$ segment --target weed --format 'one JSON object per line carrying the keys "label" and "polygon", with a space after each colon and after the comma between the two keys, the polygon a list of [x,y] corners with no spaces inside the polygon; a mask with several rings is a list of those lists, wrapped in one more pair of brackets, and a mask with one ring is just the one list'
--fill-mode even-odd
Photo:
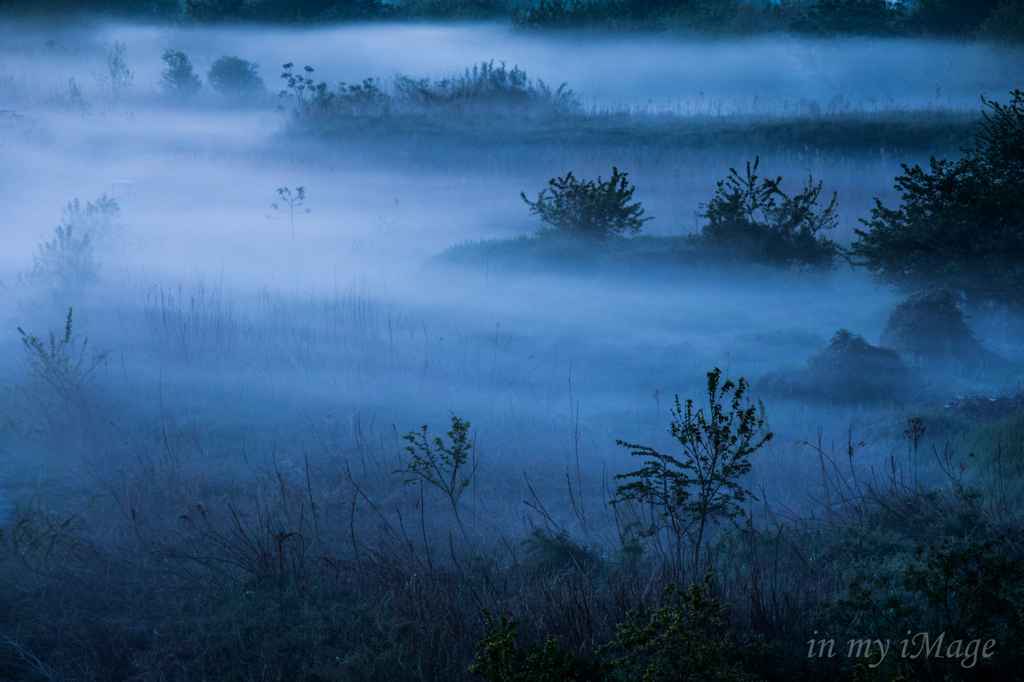
{"label": "weed", "polygon": [[300,214],[310,214],[312,209],[304,208],[305,198],[305,187],[297,187],[293,195],[292,190],[287,187],[277,188],[277,193],[279,197],[279,203],[272,204],[271,208],[277,213],[285,215],[278,216],[274,219],[285,220],[289,221],[292,248],[294,248],[294,219],[297,212]]}

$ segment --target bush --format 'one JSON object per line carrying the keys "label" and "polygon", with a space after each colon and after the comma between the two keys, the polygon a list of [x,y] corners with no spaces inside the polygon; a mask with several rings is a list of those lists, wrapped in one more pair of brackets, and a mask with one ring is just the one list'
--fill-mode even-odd
{"label": "bush", "polygon": [[202,88],[200,79],[194,72],[193,67],[188,57],[182,52],[167,48],[161,58],[167,66],[162,73],[161,80],[161,85],[165,93],[172,98],[180,100],[186,100],[196,95]]}
{"label": "bush", "polygon": [[265,94],[265,88],[264,83],[257,73],[258,65],[236,57],[224,56],[213,63],[208,74],[208,78],[213,89],[222,95],[236,99],[257,99]]}
{"label": "bush", "polygon": [[708,221],[696,240],[722,256],[780,267],[800,266],[818,268],[830,268],[834,266],[839,247],[821,232],[833,229],[837,224],[835,192],[828,206],[818,203],[823,184],[814,185],[811,177],[802,192],[792,197],[785,194],[779,186],[783,179],[760,178],[757,174],[759,159],[755,159],[753,166],[747,162],[745,179],[732,167],[728,177],[718,183],[716,194],[708,204],[702,204],[696,215]]}
{"label": "bush", "polygon": [[962,311],[948,288],[910,295],[898,304],[889,317],[880,341],[886,346],[924,359],[937,360],[980,358],[985,352],[967,325]]}
{"label": "bush", "polygon": [[620,233],[636,234],[651,217],[643,218],[644,210],[640,203],[630,204],[635,188],[626,181],[627,173],[620,173],[614,166],[612,176],[606,183],[601,180],[581,182],[570,172],[563,178],[554,178],[549,181],[549,188],[541,191],[536,202],[531,202],[523,192],[520,197],[531,207],[531,215],[538,215],[554,229],[569,236],[599,241]]}
{"label": "bush", "polygon": [[904,174],[896,178],[896,187],[901,195],[901,205],[891,210],[877,200],[869,221],[862,221],[869,229],[856,231],[858,239],[851,247],[858,263],[873,272],[877,280],[911,292],[945,287],[965,295],[969,304],[997,303],[1019,307],[1024,301],[1024,244],[1019,237],[1024,220],[1024,91],[1015,90],[1008,105],[982,100],[986,108],[980,130],[974,137],[975,147],[964,150],[964,157],[956,162],[931,158],[930,171],[903,165]]}
{"label": "bush", "polygon": [[894,350],[872,346],[861,336],[841,328],[835,334],[828,345],[808,359],[806,368],[775,371],[765,376],[760,385],[766,390],[795,397],[834,400],[840,402],[868,402],[891,401],[906,397],[914,387],[912,374]]}

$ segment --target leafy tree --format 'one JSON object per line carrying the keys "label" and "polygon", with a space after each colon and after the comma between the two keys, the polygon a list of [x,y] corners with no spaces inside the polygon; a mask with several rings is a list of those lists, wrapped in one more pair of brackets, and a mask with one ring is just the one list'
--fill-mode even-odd
{"label": "leafy tree", "polygon": [[980,131],[974,136],[974,147],[963,149],[964,157],[957,161],[930,159],[930,170],[903,165],[904,174],[896,178],[896,189],[901,193],[901,205],[888,209],[877,199],[869,221],[862,221],[869,230],[857,230],[858,240],[851,246],[857,264],[867,267],[879,281],[909,292],[946,287],[965,295],[968,303],[975,305],[990,302],[1019,307],[1024,301],[1024,240],[1020,239],[1024,225],[1024,92],[1015,89],[1007,106],[981,98],[985,107]]}
{"label": "leafy tree", "polygon": [[194,72],[192,64],[187,55],[183,52],[167,48],[161,58],[167,66],[161,74],[161,85],[164,91],[168,96],[181,100],[187,100],[194,96],[201,90],[202,86],[200,79]]}
{"label": "leafy tree", "polygon": [[707,220],[698,240],[716,250],[736,258],[779,267],[798,266],[832,268],[840,248],[823,233],[834,228],[838,223],[835,192],[827,206],[819,203],[823,183],[814,184],[811,177],[802,192],[791,197],[780,189],[781,177],[774,179],[758,177],[759,157],[753,164],[747,163],[745,178],[732,167],[727,178],[718,183],[716,194],[709,203],[700,206],[697,216]]}
{"label": "leafy tree", "polygon": [[578,181],[570,171],[564,178],[554,178],[549,181],[549,187],[540,193],[536,202],[532,202],[521,192],[522,199],[531,207],[531,215],[538,215],[554,229],[570,236],[602,241],[614,234],[627,233],[636,234],[651,217],[643,218],[644,210],[639,202],[630,205],[636,186],[628,184],[627,173],[620,173],[614,166],[611,178],[604,183],[599,175],[597,181]]}
{"label": "leafy tree", "polygon": [[617,475],[615,479],[629,481],[617,486],[615,504],[630,500],[649,507],[649,524],[641,533],[648,537],[658,536],[665,529],[675,541],[676,561],[680,565],[684,541],[688,539],[693,543],[693,569],[699,571],[701,548],[711,527],[724,519],[732,521],[745,514],[741,504],[753,495],[739,484],[739,479],[750,471],[750,456],[772,439],[773,434],[766,430],[763,404],[751,405],[746,398],[747,382],[741,378],[737,385],[730,381],[721,382],[721,370],[716,368],[707,374],[708,412],[701,408],[695,411],[692,398],[687,400],[684,407],[676,395],[669,432],[683,449],[678,457],[661,453],[648,446],[630,444],[620,440],[616,444],[631,449],[631,455],[645,459],[643,467],[633,472]]}
{"label": "leafy tree", "polygon": [[223,56],[212,64],[208,76],[212,88],[220,94],[238,99],[257,98],[265,94],[264,82],[257,73],[258,65],[237,57]]}

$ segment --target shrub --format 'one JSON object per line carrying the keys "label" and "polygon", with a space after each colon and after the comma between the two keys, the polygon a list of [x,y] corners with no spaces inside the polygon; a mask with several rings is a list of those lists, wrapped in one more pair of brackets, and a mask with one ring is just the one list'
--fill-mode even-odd
{"label": "shrub", "polygon": [[196,95],[202,87],[199,77],[195,74],[190,60],[183,52],[167,48],[161,58],[167,66],[162,73],[161,80],[161,85],[165,93],[170,97],[181,100],[186,100]]}
{"label": "shrub", "polygon": [[1010,104],[1004,105],[983,99],[983,120],[973,148],[964,149],[964,157],[956,162],[931,158],[930,171],[903,165],[904,174],[896,178],[896,187],[902,196],[900,206],[890,209],[876,199],[866,231],[856,230],[858,240],[851,247],[859,265],[867,267],[879,281],[909,292],[946,287],[965,295],[968,304],[997,303],[1019,307],[1024,301],[1024,244],[1019,237],[1024,220],[1024,91],[1014,90]]}
{"label": "shrub", "polygon": [[549,188],[541,191],[536,202],[531,202],[523,192],[521,196],[531,209],[531,215],[538,215],[555,230],[570,236],[594,240],[603,240],[614,234],[626,233],[635,234],[640,231],[644,222],[653,218],[643,218],[644,210],[640,203],[630,204],[635,188],[626,181],[628,173],[620,173],[614,166],[611,178],[604,183],[599,175],[597,181],[579,182],[570,171],[564,178],[554,178],[549,181]]}
{"label": "shrub", "polygon": [[707,374],[708,414],[701,408],[694,411],[693,399],[688,399],[683,407],[676,396],[669,433],[682,446],[679,457],[660,453],[648,446],[630,444],[620,440],[616,444],[630,449],[633,456],[645,458],[644,466],[636,471],[615,476],[616,480],[629,481],[618,485],[614,502],[635,501],[651,509],[642,516],[652,520],[641,533],[649,538],[667,530],[675,544],[677,567],[687,542],[692,542],[694,571],[699,570],[701,548],[713,525],[745,515],[741,504],[751,495],[737,481],[751,469],[749,457],[773,438],[773,434],[765,429],[764,407],[760,402],[755,408],[746,398],[747,383],[741,378],[737,385],[730,381],[721,382],[721,371],[717,368]]}
{"label": "shrub", "polygon": [[886,346],[925,359],[938,360],[979,358],[985,352],[967,325],[962,311],[948,288],[910,295],[898,304],[889,317],[880,341]]}
{"label": "shrub", "polygon": [[578,97],[564,82],[555,90],[539,79],[532,81],[524,71],[515,66],[510,71],[503,62],[496,68],[492,60],[466,69],[463,74],[438,80],[416,79],[401,75],[395,76],[394,85],[397,98],[407,104],[425,106],[451,105],[480,107],[493,110],[497,105],[505,109],[526,110],[541,113],[572,113],[581,107]]}
{"label": "shrub", "polygon": [[759,384],[765,390],[794,397],[833,400],[841,402],[864,402],[873,403],[896,400],[904,397],[914,389],[913,375],[894,350],[872,346],[861,336],[840,328],[827,346],[808,358],[806,367],[772,372],[765,376]]}
{"label": "shrub", "polygon": [[696,240],[719,254],[732,258],[780,267],[799,266],[819,268],[832,268],[839,252],[838,246],[822,233],[837,226],[836,193],[826,206],[818,203],[823,184],[814,185],[811,177],[802,192],[790,198],[780,188],[781,179],[760,178],[757,174],[759,158],[753,164],[747,163],[745,179],[732,167],[727,178],[718,183],[716,194],[708,204],[702,204],[696,215],[708,221]]}
{"label": "shrub", "polygon": [[265,94],[264,82],[257,73],[258,65],[237,57],[224,56],[213,63],[208,74],[208,78],[213,89],[222,95],[236,99],[257,99]]}
{"label": "shrub", "polygon": [[33,268],[26,273],[18,273],[19,284],[23,283],[36,292],[45,294],[60,306],[69,305],[86,294],[98,281],[98,265],[93,257],[93,250],[88,233],[76,238],[72,225],[56,227],[53,240],[39,244],[39,251],[33,258]]}

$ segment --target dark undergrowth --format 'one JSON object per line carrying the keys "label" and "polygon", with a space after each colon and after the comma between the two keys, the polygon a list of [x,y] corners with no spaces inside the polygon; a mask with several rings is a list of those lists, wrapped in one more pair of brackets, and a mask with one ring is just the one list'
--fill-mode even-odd
{"label": "dark undergrowth", "polygon": [[[157,429],[139,428],[79,372],[64,370],[79,346],[69,329],[70,348],[30,348],[29,379],[5,398],[5,455],[20,454],[7,479],[11,507],[0,525],[0,675],[8,679],[459,680],[478,674],[493,680],[562,679],[687,679],[840,680],[865,679],[856,667],[874,660],[849,644],[870,637],[893,647],[872,671],[878,680],[1014,679],[1020,669],[1024,584],[1021,529],[1020,415],[984,426],[959,425],[945,441],[923,437],[940,419],[891,414],[891,425],[873,433],[893,448],[882,460],[852,434],[838,445],[814,438],[795,447],[804,462],[804,497],[781,502],[761,489],[706,541],[651,524],[665,502],[615,497],[613,472],[604,473],[597,486],[569,471],[548,480],[477,458],[469,424],[454,417],[446,438],[427,426],[405,438],[356,423],[348,438],[326,430],[312,446],[263,443],[209,437],[188,423],[157,420]],[[853,354],[887,356],[840,333],[810,364],[822,372],[843,373]],[[523,475],[522,500],[503,503],[511,479]],[[911,654],[930,648],[942,632],[944,657]],[[51,427],[42,433],[17,428],[46,416]],[[831,640],[838,656],[818,651]],[[59,399],[72,388],[77,401]]]}

